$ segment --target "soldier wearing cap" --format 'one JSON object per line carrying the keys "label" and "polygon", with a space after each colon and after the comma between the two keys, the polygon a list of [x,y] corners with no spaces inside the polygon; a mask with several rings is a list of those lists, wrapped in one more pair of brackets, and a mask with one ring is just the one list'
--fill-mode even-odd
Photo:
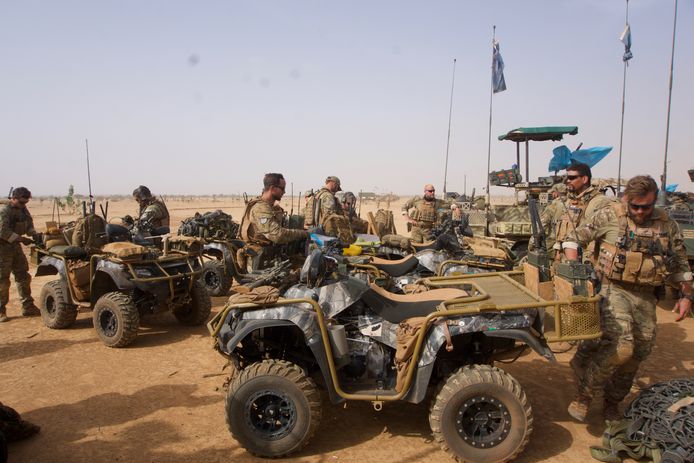
{"label": "soldier wearing cap", "polygon": [[429,239],[430,232],[433,227],[441,222],[451,210],[451,203],[435,197],[435,189],[433,185],[428,184],[424,186],[424,195],[421,197],[415,197],[406,202],[402,209],[402,215],[406,217],[411,226],[411,238],[413,242],[421,243]]}
{"label": "soldier wearing cap", "polygon": [[39,310],[35,305],[31,293],[29,268],[27,259],[19,243],[26,245],[32,244],[32,240],[24,235],[28,235],[35,238],[37,234],[34,228],[33,219],[26,206],[31,198],[31,193],[26,187],[20,187],[13,190],[9,202],[0,211],[0,322],[7,322],[6,306],[9,301],[10,274],[14,274],[14,278],[16,283],[22,306],[22,316],[39,315]]}
{"label": "soldier wearing cap", "polygon": [[248,202],[240,224],[240,236],[246,243],[259,249],[259,254],[265,254],[256,260],[262,264],[281,252],[281,246],[307,238],[309,233],[304,230],[290,229],[282,226],[285,211],[277,204],[283,197],[286,187],[286,181],[281,173],[269,173],[264,176],[263,183],[263,191],[260,196]]}
{"label": "soldier wearing cap", "polygon": [[315,222],[316,225],[324,226],[327,218],[332,214],[342,214],[343,212],[340,202],[336,197],[335,194],[341,190],[341,183],[339,178],[335,176],[328,176],[325,181],[325,185],[315,194],[316,205],[314,206],[314,210],[317,209],[317,219]]}

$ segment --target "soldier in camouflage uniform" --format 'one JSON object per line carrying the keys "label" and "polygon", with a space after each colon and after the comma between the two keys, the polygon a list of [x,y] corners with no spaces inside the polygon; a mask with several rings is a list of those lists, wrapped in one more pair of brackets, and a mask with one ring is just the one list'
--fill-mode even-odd
{"label": "soldier in camouflage uniform", "polygon": [[152,195],[148,187],[141,185],[133,191],[133,197],[139,205],[139,226],[155,228],[169,228],[170,224],[170,218],[168,210],[163,202]]}
{"label": "soldier in camouflage uniform", "polygon": [[20,244],[31,244],[32,240],[23,235],[36,236],[32,218],[26,206],[31,197],[31,192],[26,188],[20,187],[13,190],[9,202],[0,211],[0,323],[8,320],[6,313],[6,306],[9,300],[10,274],[13,274],[22,305],[22,316],[39,315],[38,310],[31,295],[30,285],[31,277],[28,271],[28,262]]}
{"label": "soldier in camouflage uniform", "polygon": [[343,212],[340,202],[335,195],[337,192],[341,191],[341,183],[339,178],[335,176],[330,176],[326,178],[324,187],[319,190],[315,195],[315,203],[314,208],[318,207],[318,219],[315,223],[315,225],[324,226],[327,219],[331,214],[342,214]]}
{"label": "soldier in camouflage uniform", "polygon": [[348,220],[353,232],[356,234],[365,234],[368,230],[368,222],[357,216],[356,209],[356,196],[351,192],[346,192],[339,197],[343,213]]}
{"label": "soldier in camouflage uniform", "polygon": [[594,215],[600,208],[608,206],[611,200],[597,189],[591,185],[592,175],[589,165],[574,162],[566,169],[565,186],[565,199],[562,200],[560,187],[553,188],[554,199],[543,211],[541,215],[541,221],[544,228],[549,231],[547,245],[553,249],[549,254],[558,260],[561,253],[557,252],[570,231],[574,230],[584,223],[591,220]]}
{"label": "soldier in camouflage uniform", "polygon": [[432,229],[435,225],[440,224],[449,212],[451,207],[451,203],[444,200],[435,198],[435,190],[433,185],[427,184],[424,188],[424,193],[423,197],[415,197],[406,202],[402,209],[402,215],[406,217],[411,225],[411,240],[416,243],[422,243],[428,240]]}
{"label": "soldier in camouflage uniform", "polygon": [[678,285],[684,297],[677,302],[673,311],[678,313],[677,322],[682,320],[691,312],[692,298],[692,274],[687,261],[681,233],[677,224],[662,210],[655,207],[658,191],[655,181],[649,176],[636,176],[627,183],[622,201],[601,209],[589,220],[575,231],[571,231],[562,246],[567,257],[576,259],[578,247],[595,241],[599,253],[596,268],[603,280],[601,292],[603,298],[601,312],[603,334],[599,342],[599,348],[593,352],[585,371],[578,378],[578,393],[567,410],[576,420],[584,420],[593,397],[601,388],[604,392],[603,413],[608,420],[619,416],[618,405],[629,392],[640,363],[648,357],[654,344],[656,327],[656,289],[667,283]]}
{"label": "soldier in camouflage uniform", "polygon": [[308,238],[308,232],[304,230],[292,229],[283,227],[284,210],[277,204],[285,194],[286,182],[282,174],[278,173],[267,173],[263,180],[264,187],[262,195],[248,202],[240,224],[240,237],[247,243],[258,248],[260,254],[265,254],[264,258],[258,260],[265,260],[277,254],[280,246]]}

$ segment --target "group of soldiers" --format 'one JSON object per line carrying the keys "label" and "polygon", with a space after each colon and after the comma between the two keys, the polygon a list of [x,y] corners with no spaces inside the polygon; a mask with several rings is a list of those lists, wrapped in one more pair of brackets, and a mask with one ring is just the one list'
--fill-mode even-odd
{"label": "group of soldiers", "polygon": [[554,199],[543,212],[541,218],[544,226],[549,230],[555,261],[583,259],[593,264],[600,281],[602,337],[598,340],[581,342],[571,363],[578,386],[577,394],[568,407],[569,414],[580,422],[585,420],[592,401],[600,390],[603,395],[603,414],[606,419],[619,418],[619,405],[629,392],[640,365],[652,351],[656,330],[656,302],[661,297],[666,283],[677,288],[681,295],[673,311],[677,313],[676,321],[681,321],[692,311],[692,275],[679,227],[664,210],[657,208],[658,186],[651,176],[638,175],[628,181],[621,199],[609,198],[591,184],[592,177],[590,167],[581,163],[574,163],[566,169],[565,189],[554,188]]}
{"label": "group of soldiers", "polygon": [[[591,403],[599,390],[604,394],[603,413],[607,419],[618,416],[618,406],[629,392],[640,364],[648,357],[654,345],[656,326],[656,304],[661,289],[667,284],[678,288],[682,297],[675,303],[676,321],[682,321],[692,310],[692,275],[678,226],[665,212],[655,206],[658,193],[657,183],[649,176],[637,176],[629,180],[621,199],[610,198],[591,185],[591,167],[575,162],[566,171],[564,187],[552,188],[553,201],[542,212],[542,223],[550,233],[551,253],[555,260],[587,260],[593,264],[600,279],[602,338],[581,343],[571,363],[578,386],[577,395],[568,407],[569,414],[579,421],[584,421]],[[324,187],[308,198],[305,212],[306,228],[291,228],[286,225],[285,214],[279,203],[286,191],[286,181],[282,173],[269,173],[264,176],[262,194],[247,203],[240,225],[240,236],[256,254],[274,255],[272,249],[307,239],[310,233],[318,231],[349,242],[353,232],[365,231],[367,224],[354,213],[355,196],[344,192],[340,201],[341,182],[337,176],[327,176]],[[32,195],[24,187],[13,190],[9,203],[0,212],[0,322],[7,321],[6,308],[9,298],[9,275],[14,274],[22,306],[22,314],[27,316],[39,314],[31,296],[28,263],[19,244],[30,244],[36,232],[26,206]],[[428,239],[431,230],[448,214],[460,216],[461,212],[455,203],[436,198],[434,185],[424,186],[423,196],[413,198],[403,206],[402,213],[411,225],[411,239],[417,243]],[[138,223],[169,231],[169,213],[164,203],[153,196],[147,187],[139,186],[132,194],[140,206]]]}

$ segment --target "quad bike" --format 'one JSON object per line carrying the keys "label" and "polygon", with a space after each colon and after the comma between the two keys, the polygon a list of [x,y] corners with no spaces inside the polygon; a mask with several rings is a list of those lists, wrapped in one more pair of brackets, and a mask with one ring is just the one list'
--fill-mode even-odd
{"label": "quad bike", "polygon": [[547,343],[600,337],[598,296],[581,297],[569,294],[559,298],[539,296],[552,282],[543,280],[544,269],[526,263],[524,270],[425,278],[426,291],[411,295],[393,294],[375,284],[351,276],[346,266],[316,248],[308,257],[301,272],[301,283],[291,287],[277,301],[230,303],[207,324],[218,352],[229,360],[235,371],[230,381],[225,406],[227,424],[231,434],[249,453],[266,458],[287,456],[305,447],[319,428],[322,404],[317,384],[323,385],[331,402],[336,404],[349,400],[371,401],[376,411],[389,402],[402,401],[422,403],[430,386],[437,390],[430,406],[429,420],[435,440],[444,450],[462,462],[505,462],[519,455],[527,444],[533,427],[533,412],[519,381],[493,364],[500,360],[514,360],[531,349],[547,360],[555,360]]}
{"label": "quad bike", "polygon": [[[136,237],[124,227],[106,223],[101,218],[92,214],[89,222],[99,226],[105,236],[99,238],[108,243],[96,249],[72,245],[69,229],[55,230],[54,239],[45,241],[51,246],[31,246],[32,261],[37,265],[36,276],[58,275],[57,279],[47,282],[41,292],[38,302],[44,324],[51,329],[63,329],[73,325],[79,309],[92,310],[94,329],[103,343],[110,347],[123,347],[135,341],[142,316],[164,310],[170,310],[178,321],[186,325],[203,325],[211,313],[211,301],[199,276],[202,271],[201,255],[202,243],[195,239],[184,237],[156,236],[154,240],[140,235]],[[58,238],[63,244],[54,244]]]}

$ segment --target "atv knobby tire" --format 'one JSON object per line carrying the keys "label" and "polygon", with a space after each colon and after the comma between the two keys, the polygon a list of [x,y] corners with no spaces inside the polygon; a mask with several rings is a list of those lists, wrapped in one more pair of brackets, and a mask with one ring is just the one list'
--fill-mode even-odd
{"label": "atv knobby tire", "polygon": [[203,266],[203,272],[201,278],[210,296],[226,296],[233,282],[233,277],[227,274],[223,262],[216,260],[207,260]]}
{"label": "atv knobby tire", "polygon": [[78,309],[76,305],[69,303],[69,299],[67,291],[61,279],[51,281],[45,284],[40,294],[39,305],[42,319],[46,327],[53,329],[62,329],[67,328],[75,322],[78,313]]}
{"label": "atv knobby tire", "polygon": [[193,284],[191,289],[190,300],[188,303],[174,310],[174,315],[179,322],[185,325],[195,326],[205,324],[211,313],[211,300],[203,281],[198,278]]}
{"label": "atv knobby tire", "polygon": [[93,324],[98,336],[105,345],[109,347],[123,347],[133,342],[137,335],[139,324],[139,313],[132,299],[129,295],[119,292],[110,292],[101,296],[97,301],[94,307],[93,314]]}
{"label": "atv knobby tire", "polygon": [[321,405],[320,396],[314,382],[304,374],[299,367],[289,362],[277,360],[266,360],[251,365],[237,374],[230,384],[225,404],[227,425],[232,436],[249,452],[259,457],[270,458],[282,457],[298,451],[306,445],[316,432],[321,418]]}
{"label": "atv knobby tire", "polygon": [[508,461],[519,455],[526,445],[532,431],[533,420],[531,407],[519,383],[511,376],[498,368],[487,365],[473,365],[460,368],[450,375],[441,385],[431,405],[429,419],[434,438],[442,448],[460,462],[489,463],[499,463]]}

